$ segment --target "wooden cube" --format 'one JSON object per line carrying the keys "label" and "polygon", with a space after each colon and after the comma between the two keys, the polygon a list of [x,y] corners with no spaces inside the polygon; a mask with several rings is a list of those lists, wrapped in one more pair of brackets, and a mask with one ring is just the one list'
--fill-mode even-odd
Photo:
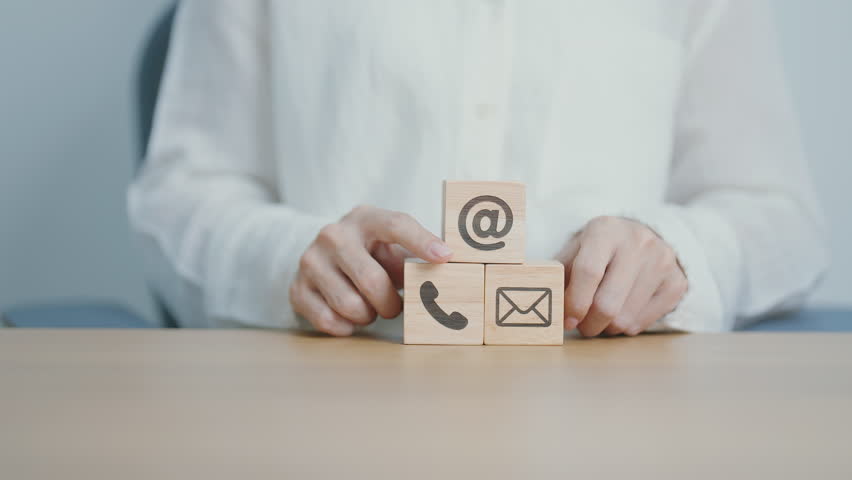
{"label": "wooden cube", "polygon": [[407,261],[404,268],[404,344],[483,345],[483,324],[484,264],[444,264],[436,265],[413,261]]}
{"label": "wooden cube", "polygon": [[557,261],[544,261],[518,265],[486,265],[485,278],[485,314],[484,343],[488,345],[563,345],[564,315],[564,266]]}
{"label": "wooden cube", "polygon": [[454,252],[450,262],[495,263],[523,263],[525,256],[525,223],[526,218],[525,185],[517,182],[463,181],[445,181],[444,186],[443,215],[443,239]]}

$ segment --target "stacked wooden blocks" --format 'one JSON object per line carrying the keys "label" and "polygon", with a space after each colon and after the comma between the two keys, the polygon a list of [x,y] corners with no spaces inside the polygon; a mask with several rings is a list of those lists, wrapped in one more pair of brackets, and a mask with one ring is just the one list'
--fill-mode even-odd
{"label": "stacked wooden blocks", "polygon": [[564,267],[557,261],[525,262],[525,185],[514,182],[475,182],[447,181],[444,185],[443,212],[443,239],[454,252],[451,263],[436,265],[415,261],[406,262],[404,273],[404,344],[507,345],[561,345],[563,340]]}

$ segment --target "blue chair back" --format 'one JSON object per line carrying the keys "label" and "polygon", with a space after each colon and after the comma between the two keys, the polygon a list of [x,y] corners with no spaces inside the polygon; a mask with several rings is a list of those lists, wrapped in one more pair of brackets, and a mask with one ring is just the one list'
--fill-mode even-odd
{"label": "blue chair back", "polygon": [[[151,131],[162,76],[166,61],[173,23],[177,6],[173,5],[161,15],[148,36],[144,44],[136,77],[137,147],[138,147],[137,170],[144,162]],[[174,328],[179,326],[176,318],[169,310],[163,301],[154,294],[155,301],[162,326]]]}

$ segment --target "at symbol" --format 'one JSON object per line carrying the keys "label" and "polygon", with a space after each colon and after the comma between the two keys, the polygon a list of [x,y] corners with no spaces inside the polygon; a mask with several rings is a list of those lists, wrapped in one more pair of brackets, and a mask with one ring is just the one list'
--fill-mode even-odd
{"label": "at symbol", "polygon": [[[479,203],[488,202],[496,204],[504,211],[505,221],[503,228],[499,230],[497,228],[500,211],[484,209],[478,211],[473,217],[472,226],[475,234],[481,238],[493,237],[502,238],[510,232],[513,222],[513,213],[508,204],[500,198],[492,195],[481,195],[470,200],[461,209],[458,221],[458,230],[463,240],[473,248],[486,251],[497,250],[505,246],[505,242],[501,241],[490,244],[479,243],[471,237],[467,229],[467,218],[471,210]],[[483,229],[481,223],[484,218],[488,218],[490,222],[487,229]]]}

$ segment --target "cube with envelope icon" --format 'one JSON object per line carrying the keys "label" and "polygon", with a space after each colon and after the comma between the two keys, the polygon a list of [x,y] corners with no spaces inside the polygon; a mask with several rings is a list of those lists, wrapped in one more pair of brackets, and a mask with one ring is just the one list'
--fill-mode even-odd
{"label": "cube with envelope icon", "polygon": [[502,265],[490,264],[485,266],[485,312],[484,343],[492,345],[559,345],[563,344],[564,266],[556,261],[543,261],[516,265]]}

